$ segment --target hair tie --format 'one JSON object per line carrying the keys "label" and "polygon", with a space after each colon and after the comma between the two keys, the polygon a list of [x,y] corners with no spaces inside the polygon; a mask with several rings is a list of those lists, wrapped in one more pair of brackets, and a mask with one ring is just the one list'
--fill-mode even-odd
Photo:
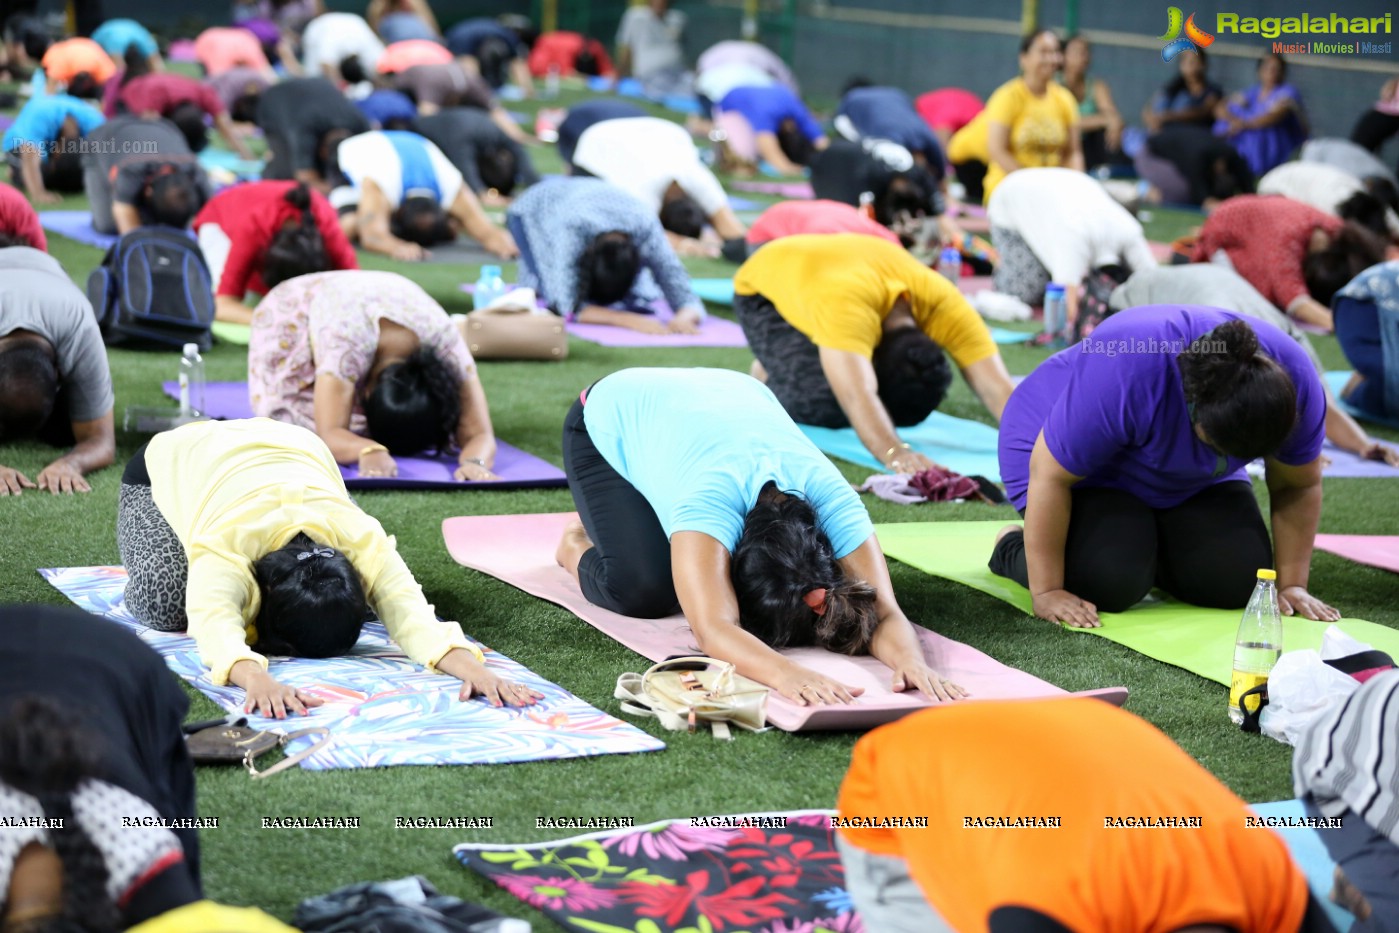
{"label": "hair tie", "polygon": [[330,558],[336,556],[337,553],[335,549],[328,547],[316,547],[311,549],[302,551],[297,554],[297,561],[304,561],[315,558]]}
{"label": "hair tie", "polygon": [[818,617],[823,616],[826,612],[828,607],[827,602],[827,588],[814,588],[803,595],[802,600]]}

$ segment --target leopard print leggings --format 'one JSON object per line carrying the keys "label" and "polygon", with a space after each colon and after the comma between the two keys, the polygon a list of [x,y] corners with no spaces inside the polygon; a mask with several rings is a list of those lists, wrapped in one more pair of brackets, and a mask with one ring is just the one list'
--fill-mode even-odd
{"label": "leopard print leggings", "polygon": [[183,631],[187,627],[186,604],[188,561],[182,544],[154,502],[150,486],[124,483],[120,486],[117,526],[117,536],[120,555],[128,574],[125,596],[126,607],[141,624],[159,631]]}
{"label": "leopard print leggings", "polygon": [[999,261],[993,273],[993,286],[997,292],[1010,295],[1033,307],[1042,306],[1045,290],[1051,280],[1049,272],[1036,256],[1022,237],[1007,228],[993,227],[991,232],[993,244],[999,254]]}

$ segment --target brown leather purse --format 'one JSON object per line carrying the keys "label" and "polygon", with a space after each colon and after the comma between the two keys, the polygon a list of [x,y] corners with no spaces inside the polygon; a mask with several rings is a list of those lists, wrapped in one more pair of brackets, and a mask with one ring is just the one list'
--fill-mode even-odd
{"label": "brown leather purse", "polygon": [[562,360],[568,357],[568,345],[564,319],[552,313],[514,307],[493,307],[469,312],[458,319],[463,338],[473,357],[479,360]]}

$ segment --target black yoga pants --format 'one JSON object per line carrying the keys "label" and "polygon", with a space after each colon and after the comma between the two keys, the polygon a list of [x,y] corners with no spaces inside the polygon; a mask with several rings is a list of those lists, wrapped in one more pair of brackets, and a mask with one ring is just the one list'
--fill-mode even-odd
{"label": "black yoga pants", "polygon": [[[1254,589],[1257,569],[1273,566],[1272,544],[1249,481],[1230,481],[1210,487],[1177,506],[1155,510],[1128,492],[1098,488],[1074,489],[1065,558],[1065,589],[1104,611],[1121,612],[1143,599],[1155,585],[1182,602],[1208,608],[1243,609]],[[1029,586],[1023,535],[1015,532],[1002,539],[988,564],[992,572]]]}
{"label": "black yoga pants", "polygon": [[563,431],[563,457],[570,490],[583,524],[594,546],[584,553],[577,569],[583,594],[592,604],[624,615],[641,618],[658,618],[673,614],[679,607],[671,571],[669,540],[648,500],[604,459],[591,440],[584,421],[584,403],[575,401],[565,420]]}

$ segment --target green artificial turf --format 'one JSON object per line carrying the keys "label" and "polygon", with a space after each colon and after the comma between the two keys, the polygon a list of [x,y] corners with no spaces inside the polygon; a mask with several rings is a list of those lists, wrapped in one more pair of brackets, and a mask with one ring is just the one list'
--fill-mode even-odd
{"label": "green artificial turf", "polygon": [[[856,734],[739,734],[733,743],[662,731],[651,721],[637,724],[667,740],[668,750],[649,754],[488,767],[418,767],[313,773],[296,771],[256,784],[236,768],[201,767],[198,773],[200,815],[219,817],[220,828],[203,832],[203,874],[209,896],[228,903],[258,905],[287,919],[299,899],[348,883],[423,874],[442,890],[554,929],[548,920],[456,864],[449,851],[456,841],[528,842],[566,833],[535,829],[535,817],[623,815],[640,822],[692,815],[832,806]],[[1030,619],[989,597],[896,563],[890,568],[900,601],[911,618],[1069,690],[1121,684],[1132,690],[1128,708],[1159,726],[1246,800],[1259,801],[1290,797],[1290,749],[1269,739],[1241,734],[1226,718],[1224,688],[1099,639],[1080,638]],[[451,562],[441,539],[441,519],[457,515],[569,510],[573,505],[566,489],[512,492],[365,492],[355,498],[396,536],[405,559],[443,616],[460,620],[468,632],[601,708],[616,711],[611,689],[619,672],[644,669],[646,662],[564,611]],[[745,349],[615,350],[573,340],[568,360],[560,363],[483,363],[481,373],[498,436],[561,465],[559,431],[564,413],[579,389],[607,373],[626,366],[698,365],[745,369],[751,358]],[[34,572],[39,567],[117,563],[114,526],[120,465],[92,476],[93,493],[69,498],[30,493],[0,502],[5,548],[0,553],[0,599],[63,604],[64,600]],[[1318,552],[1313,563],[1312,589],[1351,616],[1399,626],[1395,576]],[[1390,480],[1327,480],[1322,531],[1368,534],[1393,533],[1399,486]],[[159,383],[175,376],[176,354],[110,351],[117,403],[119,465],[145,438],[119,430],[125,406],[163,403]],[[364,266],[400,270],[454,312],[469,309],[458,284],[475,279],[478,268],[404,264],[373,258]],[[865,497],[876,522],[1010,519],[1010,509],[976,505],[898,506]],[[395,830],[394,816],[492,816],[494,829],[477,831]],[[260,828],[260,818],[292,815],[358,816],[358,830],[277,830]],[[99,251],[53,236],[49,248],[80,285],[100,259]],[[206,356],[209,380],[245,380],[245,350],[221,343]],[[1198,223],[1199,216],[1157,209],[1147,227],[1153,239],[1170,239]],[[49,448],[5,446],[0,461],[34,475],[55,454]],[[989,421],[959,378],[944,411]],[[1027,346],[1001,348],[1011,372],[1027,373],[1047,354]],[[1316,340],[1329,369],[1346,366],[1333,338]],[[690,260],[696,275],[727,274],[724,263]],[[534,149],[542,172],[559,168],[553,149]],[[194,718],[215,715],[213,704],[192,693]],[[846,477],[861,481],[868,471],[842,463]],[[963,750],[943,747],[929,753],[957,757]]]}

